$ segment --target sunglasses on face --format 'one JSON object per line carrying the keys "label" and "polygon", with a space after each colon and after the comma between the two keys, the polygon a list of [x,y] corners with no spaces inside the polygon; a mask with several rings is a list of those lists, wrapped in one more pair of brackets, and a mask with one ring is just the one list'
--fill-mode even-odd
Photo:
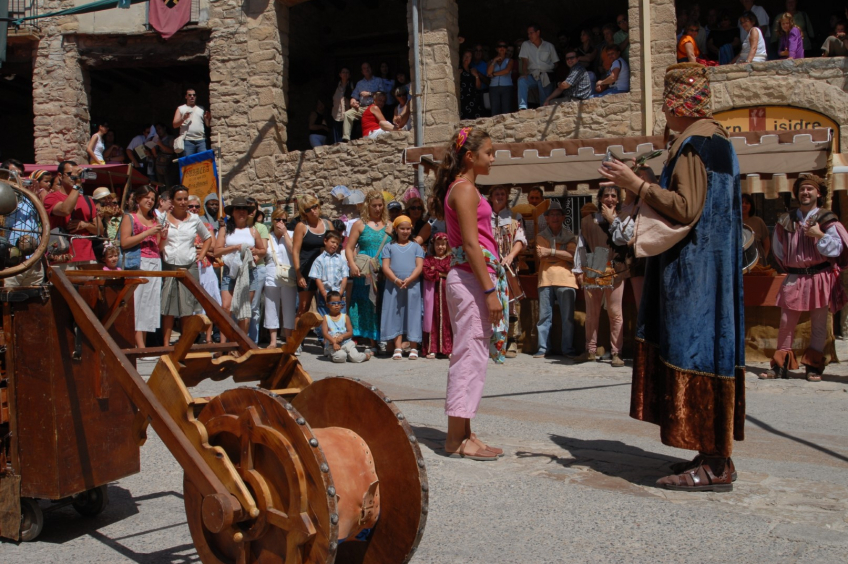
{"label": "sunglasses on face", "polygon": [[311,212],[319,208],[320,206],[321,205],[317,204],[306,209],[307,212]]}
{"label": "sunglasses on face", "polygon": [[200,209],[200,205],[194,205],[190,204],[186,207],[189,209]]}
{"label": "sunglasses on face", "polygon": [[327,303],[329,304],[327,305],[334,306],[343,306],[345,302],[343,301],[332,301]]}
{"label": "sunglasses on face", "polygon": [[244,211],[248,212],[252,211],[252,208],[250,207],[239,207],[241,206],[233,208],[236,211]]}
{"label": "sunglasses on face", "polygon": [[423,211],[423,207],[421,206],[413,206],[408,208],[409,211]]}
{"label": "sunglasses on face", "polygon": [[285,220],[285,218],[279,217],[281,218],[276,218],[272,220],[276,223],[279,222],[284,222]]}

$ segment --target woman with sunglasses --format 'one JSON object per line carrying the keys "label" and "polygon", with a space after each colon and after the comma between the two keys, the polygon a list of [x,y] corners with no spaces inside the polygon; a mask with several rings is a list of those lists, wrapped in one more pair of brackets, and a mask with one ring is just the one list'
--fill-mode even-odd
{"label": "woman with sunglasses", "polygon": [[405,213],[412,221],[413,230],[412,233],[412,239],[424,249],[431,236],[431,226],[424,216],[425,207],[422,199],[417,197],[412,197],[406,203]]}
{"label": "woman with sunglasses", "polygon": [[[231,204],[224,208],[225,213],[228,217],[224,228],[219,228],[214,256],[219,257],[234,253],[241,253],[242,246],[246,245],[250,248],[255,263],[259,263],[266,254],[266,248],[263,240],[258,232],[254,228],[249,226],[249,216],[254,208],[246,198],[239,196],[234,199]],[[225,311],[230,312],[233,304],[233,295],[238,277],[237,275],[230,275],[229,267],[222,278],[221,291],[222,307]],[[251,303],[258,288],[255,266],[248,269],[249,283],[249,299]],[[238,326],[247,334],[251,317],[249,311],[247,316],[237,319]],[[225,342],[226,338],[222,332],[220,341]]]}
{"label": "woman with sunglasses", "polygon": [[491,111],[493,116],[512,112],[512,101],[514,98],[514,85],[512,79],[512,72],[514,65],[514,61],[507,56],[507,42],[500,39],[497,43],[497,55],[488,65],[487,75],[491,78],[490,87],[489,91],[490,95]]}
{"label": "woman with sunglasses", "polygon": [[[175,185],[169,191],[173,207],[167,214],[164,223],[166,227],[162,232],[159,243],[162,254],[162,272],[171,271],[186,270],[190,276],[199,281],[198,260],[204,258],[212,243],[212,235],[202,222],[197,214],[188,212],[189,194],[187,186]],[[164,346],[170,346],[170,339],[175,317],[183,318],[194,314],[201,309],[193,294],[175,278],[165,278],[163,282],[161,311]],[[195,245],[195,241],[198,236],[203,241],[199,250]]]}
{"label": "woman with sunglasses", "polygon": [[301,220],[295,228],[292,246],[292,253],[293,265],[296,272],[299,295],[299,305],[296,320],[309,310],[317,287],[315,281],[309,277],[312,266],[317,257],[324,251],[324,234],[333,228],[328,220],[321,218],[321,205],[319,200],[311,195],[305,195],[298,198],[298,204]]}
{"label": "woman with sunglasses", "polygon": [[270,332],[270,341],[269,348],[276,348],[278,334],[281,327],[286,340],[290,337],[295,326],[295,318],[297,298],[297,287],[286,285],[276,279],[276,265],[291,266],[293,249],[292,234],[288,229],[286,224],[288,217],[285,208],[279,207],[271,214],[273,230],[269,235],[269,247],[266,262],[266,275],[264,291],[265,313],[264,327]]}

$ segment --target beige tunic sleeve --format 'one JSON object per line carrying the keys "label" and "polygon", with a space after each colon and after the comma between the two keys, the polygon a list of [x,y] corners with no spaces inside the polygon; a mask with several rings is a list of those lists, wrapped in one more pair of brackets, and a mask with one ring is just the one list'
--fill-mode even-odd
{"label": "beige tunic sleeve", "polygon": [[672,175],[669,189],[664,189],[657,184],[645,185],[641,193],[641,198],[657,211],[671,219],[685,225],[691,224],[700,217],[705,203],[707,187],[707,173],[703,162],[692,147],[687,146],[677,160]]}

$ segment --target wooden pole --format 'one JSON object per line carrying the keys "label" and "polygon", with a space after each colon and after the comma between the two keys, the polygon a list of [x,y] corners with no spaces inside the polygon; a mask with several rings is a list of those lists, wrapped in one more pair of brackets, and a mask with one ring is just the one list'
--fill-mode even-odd
{"label": "wooden pole", "polygon": [[127,170],[127,180],[125,184],[121,200],[121,206],[120,208],[122,212],[126,209],[125,208],[128,196],[132,183],[132,163],[129,162]]}

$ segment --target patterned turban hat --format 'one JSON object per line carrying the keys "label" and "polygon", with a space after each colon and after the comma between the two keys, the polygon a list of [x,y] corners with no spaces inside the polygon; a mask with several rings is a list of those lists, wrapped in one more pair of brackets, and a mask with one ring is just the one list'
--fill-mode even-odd
{"label": "patterned turban hat", "polygon": [[697,63],[680,63],[668,67],[665,77],[664,98],[664,103],[676,116],[695,118],[707,118],[712,117],[711,108],[711,91],[706,67]]}

